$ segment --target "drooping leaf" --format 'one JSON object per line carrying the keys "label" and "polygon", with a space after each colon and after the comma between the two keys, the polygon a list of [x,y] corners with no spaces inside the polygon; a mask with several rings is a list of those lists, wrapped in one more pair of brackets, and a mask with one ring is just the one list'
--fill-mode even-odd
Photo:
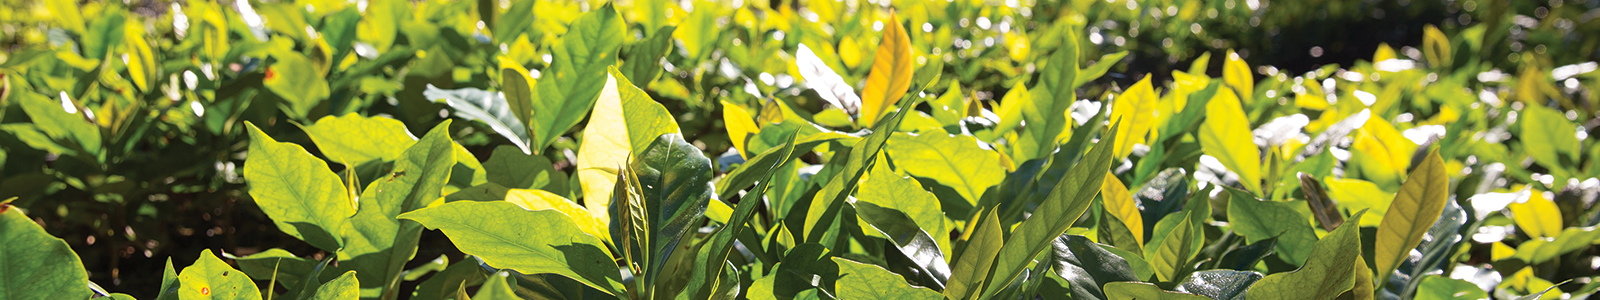
{"label": "drooping leaf", "polygon": [[[1331,299],[1352,288],[1355,284],[1354,263],[1361,259],[1361,246],[1358,222],[1348,222],[1317,242],[1305,264],[1295,271],[1268,275],[1246,289],[1246,299],[1281,299],[1294,298]],[[1351,219],[1359,220],[1365,211],[1352,215]]]}
{"label": "drooping leaf", "polygon": [[251,185],[250,194],[263,211],[270,217],[280,230],[326,251],[335,251],[344,247],[344,241],[341,237],[348,223],[346,219],[354,215],[357,208],[341,180],[331,172],[323,161],[314,157],[297,144],[277,142],[247,121],[246,126],[251,138],[250,149],[244,168],[244,175]]}
{"label": "drooping leaf", "polygon": [[[492,202],[458,201],[402,214],[399,218],[417,221],[428,227],[442,230],[462,252],[482,258],[488,265],[515,270],[524,274],[557,274],[571,278],[591,287],[614,294],[624,289],[611,257],[600,239],[583,233],[565,214],[551,210],[530,211],[510,202]],[[477,216],[470,218],[462,218],[458,216]],[[539,228],[532,232],[526,228]]]}
{"label": "drooping leaf", "polygon": [[839,266],[839,277],[836,283],[837,289],[837,296],[843,299],[941,299],[942,295],[930,289],[909,285],[904,278],[878,266],[856,262],[838,257],[831,258]]}
{"label": "drooping leaf", "polygon": [[1388,277],[1422,240],[1423,236],[1439,217],[1450,192],[1449,180],[1444,164],[1436,149],[1429,152],[1428,156],[1411,173],[1404,183],[1378,229],[1374,257],[1378,282],[1386,282]]}
{"label": "drooping leaf", "polygon": [[910,86],[913,72],[911,42],[904,29],[895,14],[891,12],[888,19],[884,24],[883,35],[861,94],[862,105],[859,120],[860,124],[871,126],[897,102]]}
{"label": "drooping leaf", "polygon": [[932,133],[919,135],[911,135],[901,133],[890,138],[886,150],[900,168],[914,176],[928,178],[953,189],[971,204],[976,205],[985,190],[1001,182],[1005,175],[999,152],[983,149],[974,137],[965,135],[949,135]]}
{"label": "drooping leaf", "polygon": [[577,169],[574,174],[582,184],[582,190],[585,206],[596,219],[609,224],[610,217],[607,212],[612,196],[612,190],[619,168],[626,167],[630,157],[642,155],[651,144],[664,134],[677,133],[678,129],[671,115],[665,108],[624,78],[613,68],[591,114],[589,124],[585,129],[577,157]]}
{"label": "drooping leaf", "polygon": [[1147,76],[1130,87],[1117,98],[1112,111],[1111,120],[1117,120],[1118,126],[1122,128],[1117,139],[1115,158],[1126,158],[1131,152],[1134,144],[1146,144],[1145,137],[1153,125],[1158,113],[1156,108],[1158,96],[1151,86],[1150,80],[1152,76]]}
{"label": "drooping leaf", "polygon": [[179,276],[181,287],[178,293],[180,299],[239,299],[258,300],[262,298],[260,291],[248,275],[231,267],[225,262],[218,258],[209,250],[202,250],[200,257],[193,265],[183,268]]}
{"label": "drooping leaf", "polygon": [[1107,299],[1101,287],[1108,283],[1122,281],[1139,281],[1140,279],[1126,260],[1084,237],[1075,235],[1061,235],[1052,244],[1055,259],[1053,272],[1072,284],[1068,287],[1079,299]]}
{"label": "drooping leaf", "polygon": [[415,143],[416,138],[407,131],[405,124],[395,119],[384,117],[367,117],[352,113],[341,116],[326,116],[318,120],[313,125],[303,127],[308,136],[315,142],[317,147],[329,160],[353,167],[375,160],[390,161],[397,159],[403,151]]}
{"label": "drooping leaf", "polygon": [[1206,104],[1207,116],[1199,132],[1200,143],[1206,154],[1217,158],[1230,171],[1238,175],[1241,182],[1252,193],[1259,195],[1263,192],[1260,186],[1261,158],[1259,150],[1252,140],[1252,135],[1242,133],[1251,131],[1248,120],[1238,98],[1231,90],[1223,89]]}
{"label": "drooping leaf", "polygon": [[1091,205],[1105,178],[1104,174],[1109,170],[1117,134],[1120,129],[1114,124],[1105,137],[1070,170],[1054,188],[1034,212],[1033,216],[1049,216],[1030,218],[1021,222],[1014,231],[1001,250],[1001,254],[994,262],[994,281],[984,288],[984,295],[992,296],[1018,277],[1026,266],[1032,262],[1033,258],[1050,246],[1052,241],[1066,231]]}
{"label": "drooping leaf", "polygon": [[488,125],[494,132],[510,141],[526,152],[531,152],[529,132],[524,130],[525,126],[513,113],[502,94],[474,88],[466,88],[451,90],[445,90],[429,85],[424,92],[424,96],[431,100],[444,102],[453,109],[456,117],[482,122]]}
{"label": "drooping leaf", "polygon": [[1107,295],[1107,299],[1114,300],[1131,300],[1142,299],[1165,300],[1199,300],[1212,299],[1203,296],[1163,290],[1159,287],[1153,284],[1142,282],[1113,282],[1105,285],[1104,289]]}
{"label": "drooping leaf", "polygon": [[86,298],[92,294],[88,287],[88,275],[78,256],[66,242],[49,234],[20,210],[0,201],[0,275],[0,289],[0,300]]}

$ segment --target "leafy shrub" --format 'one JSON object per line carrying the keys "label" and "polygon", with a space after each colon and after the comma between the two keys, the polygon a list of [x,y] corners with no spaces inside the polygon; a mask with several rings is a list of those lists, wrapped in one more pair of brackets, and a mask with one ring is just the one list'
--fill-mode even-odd
{"label": "leafy shrub", "polygon": [[[1236,21],[1259,7],[1196,1],[1054,1],[990,7],[970,1],[895,1],[892,5],[803,0],[804,3],[345,2],[172,3],[170,12],[150,13],[150,4],[44,1],[17,5],[48,14],[48,19],[1,19],[22,32],[0,65],[0,299],[133,297],[109,293],[90,280],[84,261],[143,252],[184,241],[169,234],[214,224],[167,218],[259,207],[239,222],[258,219],[269,250],[218,256],[207,245],[167,246],[200,253],[191,266],[176,268],[169,259],[154,298],[920,298],[1175,299],[1583,297],[1598,290],[1600,148],[1590,138],[1597,126],[1594,93],[1600,81],[1586,32],[1596,18],[1575,18],[1589,3],[1541,6],[1546,22],[1473,10],[1485,23],[1423,28],[1421,48],[1378,45],[1370,61],[1336,64],[1298,74],[1247,62],[1247,52],[1222,51],[1235,40],[1200,34],[1174,20],[1201,20],[1203,9],[1219,10],[1209,30],[1253,32]],[[1194,61],[1186,69],[1116,78],[1155,53]],[[1313,12],[1299,3],[1267,15],[1269,28]],[[1108,24],[1152,24],[1144,36]],[[1151,50],[1156,37],[1196,38]],[[109,239],[109,253],[73,250]],[[1124,32],[1138,43],[1106,42]]]}

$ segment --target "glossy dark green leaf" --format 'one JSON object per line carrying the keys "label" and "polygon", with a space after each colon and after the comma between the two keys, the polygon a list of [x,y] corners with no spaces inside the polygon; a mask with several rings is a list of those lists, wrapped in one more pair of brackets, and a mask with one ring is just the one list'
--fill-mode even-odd
{"label": "glossy dark green leaf", "polygon": [[[858,202],[868,202],[878,207],[897,211],[908,217],[907,221],[914,221],[905,225],[914,225],[918,230],[927,232],[932,238],[938,248],[942,249],[945,257],[950,255],[949,227],[945,222],[945,214],[941,209],[941,204],[934,194],[927,191],[917,180],[903,176],[891,170],[887,161],[881,158],[870,169],[864,177],[860,187],[854,196]],[[872,219],[862,216],[863,220],[873,223]],[[896,160],[900,166],[906,166],[904,162]],[[858,209],[858,215],[867,213]]]}
{"label": "glossy dark green leaf", "polygon": [[1080,299],[1108,299],[1101,288],[1108,283],[1122,281],[1139,281],[1140,279],[1126,260],[1084,237],[1075,235],[1063,235],[1054,240],[1052,247],[1055,259],[1053,267],[1056,274],[1070,283],[1068,287],[1074,295]]}
{"label": "glossy dark green leaf", "polygon": [[626,51],[628,57],[620,68],[625,71],[631,80],[647,86],[664,70],[660,63],[661,58],[673,49],[673,34],[677,26],[663,26],[656,30],[648,39],[637,42]]}
{"label": "glossy dark green leaf", "polygon": [[858,217],[868,222],[872,227],[888,237],[901,253],[911,260],[919,274],[926,274],[937,286],[932,287],[942,289],[950,276],[951,271],[939,244],[928,232],[919,227],[915,221],[901,210],[882,207],[866,201],[858,201],[853,204]]}
{"label": "glossy dark green leaf", "polygon": [[1250,271],[1218,270],[1206,270],[1191,273],[1189,277],[1176,287],[1177,291],[1210,297],[1212,299],[1232,299],[1243,294],[1249,286],[1263,277],[1261,273]]}
{"label": "glossy dark green leaf", "polygon": [[328,167],[323,161],[314,157],[297,144],[277,142],[247,121],[246,126],[251,138],[250,149],[243,172],[245,177],[251,184],[250,195],[280,230],[326,251],[336,251],[344,247],[344,240],[340,235],[348,225],[347,219],[356,213],[357,208],[345,185]]}
{"label": "glossy dark green leaf", "polygon": [[[619,274],[603,242],[597,238],[583,233],[566,215],[554,210],[528,211],[513,203],[492,201],[488,202],[458,201],[406,213],[401,218],[417,221],[428,227],[442,230],[462,252],[482,258],[488,265],[515,270],[525,274],[559,274],[579,281],[586,285],[615,294],[624,289]],[[472,218],[462,218],[458,216],[477,216]],[[526,228],[540,228],[534,232]]]}
{"label": "glossy dark green leaf", "polygon": [[487,125],[495,132],[527,152],[531,152],[529,142],[528,132],[520,128],[525,128],[523,123],[516,118],[503,96],[498,93],[474,88],[466,88],[450,90],[440,89],[430,85],[424,92],[424,96],[433,101],[443,101],[452,108],[456,117],[481,122]]}
{"label": "glossy dark green leaf", "polygon": [[88,275],[79,259],[66,242],[49,234],[20,210],[5,204],[0,204],[0,275],[0,286],[15,287],[0,289],[0,299],[52,299],[85,298],[91,295],[88,285]]}
{"label": "glossy dark green leaf", "polygon": [[[650,261],[643,280],[650,283],[679,243],[679,239],[692,223],[702,217],[710,200],[714,195],[710,182],[712,178],[710,161],[700,151],[677,134],[667,134],[659,137],[634,163],[633,168],[642,187],[643,202],[647,205],[645,212],[650,228]],[[617,235],[616,223],[623,220],[616,220],[612,227],[613,238]],[[612,215],[616,215],[618,207],[613,202]]]}
{"label": "glossy dark green leaf", "polygon": [[831,258],[839,267],[836,295],[842,299],[942,299],[942,295],[927,288],[910,286],[904,278],[878,266],[857,262],[837,257]]}
{"label": "glossy dark green leaf", "polygon": [[1189,198],[1189,179],[1183,169],[1169,169],[1159,173],[1146,182],[1140,190],[1133,195],[1140,204],[1141,209],[1140,213],[1144,221],[1144,234],[1146,242],[1153,236],[1157,223],[1169,214],[1182,211]]}
{"label": "glossy dark green leaf", "polygon": [[779,264],[775,265],[774,294],[780,299],[817,299],[817,296],[806,297],[807,291],[814,293],[818,289],[834,292],[841,268],[832,259],[832,251],[818,244],[808,243],[798,245],[786,253]]}

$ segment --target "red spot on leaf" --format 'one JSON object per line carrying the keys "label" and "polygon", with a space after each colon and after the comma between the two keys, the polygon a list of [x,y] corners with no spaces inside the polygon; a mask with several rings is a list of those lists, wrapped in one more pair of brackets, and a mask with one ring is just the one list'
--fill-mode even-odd
{"label": "red spot on leaf", "polygon": [[270,67],[266,69],[265,74],[265,80],[272,80],[276,76],[274,69]]}
{"label": "red spot on leaf", "polygon": [[201,295],[209,295],[210,291],[209,288],[202,287],[200,290]]}

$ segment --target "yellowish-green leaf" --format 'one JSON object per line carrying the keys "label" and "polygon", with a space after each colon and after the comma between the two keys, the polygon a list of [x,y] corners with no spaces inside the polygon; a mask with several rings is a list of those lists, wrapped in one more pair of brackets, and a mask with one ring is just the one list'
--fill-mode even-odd
{"label": "yellowish-green leaf", "polygon": [[1253,140],[1248,120],[1238,98],[1231,90],[1222,89],[1207,104],[1207,116],[1200,131],[1200,142],[1204,152],[1216,158],[1227,168],[1239,176],[1241,183],[1254,194],[1259,195],[1263,192],[1260,186],[1261,174],[1260,152]]}
{"label": "yellowish-green leaf", "polygon": [[507,191],[505,201],[514,203],[527,210],[533,211],[544,210],[556,210],[570,217],[576,226],[585,233],[603,240],[609,240],[608,224],[602,223],[591,215],[581,206],[563,197],[543,190],[521,189],[511,189]]}
{"label": "yellowish-green leaf", "polygon": [[[1361,261],[1362,244],[1360,240],[1359,226],[1355,226],[1356,222],[1347,222],[1317,242],[1310,257],[1302,267],[1292,272],[1271,274],[1254,283],[1246,292],[1247,299],[1331,299],[1353,288],[1356,281],[1354,264]],[[1365,212],[1363,210],[1350,217],[1359,220]]]}
{"label": "yellowish-green leaf", "polygon": [[178,293],[180,299],[243,299],[250,300],[261,299],[260,292],[257,287],[245,273],[234,268],[214,255],[211,250],[202,250],[200,257],[193,265],[183,268],[179,276],[180,289]]}
{"label": "yellowish-green leaf", "polygon": [[584,202],[591,215],[604,224],[609,224],[610,217],[607,211],[619,169],[627,166],[630,157],[642,154],[656,138],[664,134],[679,132],[674,120],[665,107],[651,99],[646,93],[630,83],[612,67],[605,87],[599,95],[584,132],[577,158],[577,169],[575,174],[581,182]]}
{"label": "yellowish-green leaf", "polygon": [[1443,32],[1439,30],[1436,26],[1430,24],[1425,27],[1424,32],[1423,51],[1428,63],[1433,67],[1438,68],[1451,65],[1451,55],[1452,51],[1450,42]]}
{"label": "yellowish-green leaf", "polygon": [[249,151],[243,172],[252,187],[249,192],[254,200],[282,231],[327,251],[334,251],[345,247],[344,239],[340,237],[348,223],[347,219],[356,214],[356,202],[352,201],[342,180],[330,170],[322,160],[313,156],[297,144],[277,142],[247,121],[246,126],[251,139]]}
{"label": "yellowish-green leaf", "polygon": [[742,158],[748,158],[746,152],[749,151],[745,143],[747,139],[751,136],[759,133],[760,128],[754,121],[754,117],[741,106],[726,101],[722,101],[724,127],[728,130],[727,134],[734,147],[739,150],[738,153]]}
{"label": "yellowish-green leaf", "polygon": [[1129,190],[1113,173],[1107,172],[1101,188],[1101,193],[1106,210],[1122,221],[1133,234],[1140,245],[1144,244],[1143,229],[1143,220],[1137,202],[1133,199]]}
{"label": "yellowish-green leaf", "polygon": [[1253,98],[1253,88],[1254,80],[1249,65],[1237,53],[1230,50],[1225,60],[1223,72],[1224,82],[1230,87],[1247,103],[1251,102]]}
{"label": "yellowish-green leaf", "polygon": [[[1190,220],[1188,214],[1179,214],[1168,217],[1178,220],[1164,239],[1160,239],[1158,243],[1153,242],[1150,246],[1155,248],[1146,249],[1146,257],[1154,268],[1158,279],[1164,282],[1177,280],[1176,276],[1185,266],[1193,254],[1190,247],[1195,237],[1194,227],[1189,226]],[[1181,215],[1182,219],[1175,219]],[[1204,200],[1190,200],[1194,201],[1206,201]]]}
{"label": "yellowish-green leaf", "polygon": [[72,32],[82,35],[86,30],[84,21],[80,11],[82,8],[78,6],[77,1],[67,0],[49,0],[43,1],[50,14],[49,19],[53,20],[60,26]]}
{"label": "yellowish-green leaf", "polygon": [[1448,199],[1449,189],[1449,177],[1445,170],[1445,164],[1435,148],[1411,173],[1392,202],[1389,213],[1385,215],[1376,235],[1376,248],[1374,256],[1376,264],[1377,282],[1387,282],[1387,278],[1422,240],[1424,236],[1439,217]]}
{"label": "yellowish-green leaf", "polygon": [[1372,117],[1366,122],[1357,133],[1352,149],[1352,161],[1357,162],[1356,167],[1364,177],[1380,186],[1392,190],[1400,183],[1401,176],[1410,165],[1411,157],[1418,146],[1405,137],[1388,122],[1377,117]]}
{"label": "yellowish-green leaf", "polygon": [[391,161],[399,158],[402,153],[416,143],[416,139],[407,130],[405,124],[395,119],[384,117],[367,117],[353,113],[342,116],[324,116],[311,125],[303,127],[308,136],[315,142],[317,147],[329,160],[354,167],[373,160]]}
{"label": "yellowish-green leaf", "polygon": [[1205,300],[1210,298],[1198,295],[1163,290],[1159,287],[1150,283],[1126,281],[1124,282],[1115,282],[1107,283],[1104,287],[1104,291],[1108,299],[1115,300]]}
{"label": "yellowish-green leaf", "polygon": [[[524,124],[533,124],[533,103],[538,96],[533,88],[535,81],[529,76],[529,72],[519,63],[505,56],[499,56],[500,89],[513,115]],[[529,131],[529,128],[516,128],[512,130]],[[541,134],[541,132],[530,132],[530,136],[536,134]]]}
{"label": "yellowish-green leaf", "polygon": [[988,188],[1000,183],[1005,176],[1005,167],[1002,163],[998,152],[981,148],[974,137],[966,135],[953,135],[934,133],[915,135],[897,133],[892,136],[888,143],[886,150],[899,167],[914,176],[932,179],[953,189],[969,203],[974,205]]}
{"label": "yellowish-green leaf", "polygon": [[[1330,176],[1323,180],[1327,187],[1328,195],[1347,211],[1358,211],[1367,208],[1369,214],[1375,217],[1385,215],[1390,207],[1390,203],[1394,198],[1394,194],[1385,192],[1374,183],[1360,179],[1336,178]],[[1379,226],[1382,219],[1370,217],[1362,220],[1361,226],[1374,227]]]}
{"label": "yellowish-green leaf", "polygon": [[870,127],[899,100],[909,88],[913,73],[911,42],[895,15],[891,13],[889,18],[884,24],[884,33],[873,61],[862,95],[862,105],[859,118],[859,124]]}
{"label": "yellowish-green leaf", "polygon": [[1157,95],[1153,89],[1150,82],[1152,76],[1147,76],[1130,87],[1116,99],[1110,120],[1119,122],[1121,130],[1117,139],[1116,151],[1113,157],[1118,159],[1127,157],[1132,150],[1133,145],[1145,143],[1145,138],[1158,115],[1157,102]]}
{"label": "yellowish-green leaf", "polygon": [[981,211],[977,214],[982,217],[975,219],[972,224],[979,224],[972,230],[968,230],[970,237],[967,241],[964,249],[952,269],[952,274],[943,293],[949,299],[975,299],[983,290],[993,266],[992,262],[999,253],[1004,243],[1004,239],[999,222],[998,211],[994,210],[985,214]]}
{"label": "yellowish-green leaf", "polygon": [[515,270],[524,274],[559,274],[609,294],[615,294],[625,288],[613,258],[602,241],[581,231],[565,214],[551,210],[528,211],[515,204],[496,201],[456,201],[403,214],[397,218],[414,220],[427,227],[441,230],[464,253],[477,256],[490,266]]}
{"label": "yellowish-green leaf", "polygon": [[1562,229],[1563,219],[1561,212],[1554,202],[1544,197],[1543,192],[1535,191],[1522,203],[1509,203],[1508,207],[1513,215],[1513,220],[1519,229],[1531,237],[1538,239],[1553,237],[1559,235]]}

